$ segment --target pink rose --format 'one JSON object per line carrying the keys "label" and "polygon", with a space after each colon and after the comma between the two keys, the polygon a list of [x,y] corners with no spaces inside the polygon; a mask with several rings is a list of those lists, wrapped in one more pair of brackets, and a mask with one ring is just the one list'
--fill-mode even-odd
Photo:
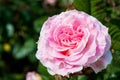
{"label": "pink rose", "polygon": [[42,80],[41,76],[37,73],[35,72],[28,72],[26,76],[26,80]]}
{"label": "pink rose", "polygon": [[81,11],[80,12],[76,10],[71,10],[69,11],[63,12],[60,14],[49,18],[43,25],[40,35],[38,43],[38,50],[36,55],[43,65],[47,67],[48,72],[52,75],[58,74],[61,75],[65,76],[69,74],[70,73],[74,73],[82,70],[84,66],[85,67],[91,67],[96,73],[100,71],[105,68],[111,62],[112,58],[110,50],[111,40],[111,39],[108,33],[108,28],[107,28],[103,25],[95,18]]}

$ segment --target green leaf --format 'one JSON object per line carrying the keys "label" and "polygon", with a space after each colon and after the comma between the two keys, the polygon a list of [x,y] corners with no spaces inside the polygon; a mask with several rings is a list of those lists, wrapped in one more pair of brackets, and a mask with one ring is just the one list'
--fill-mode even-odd
{"label": "green leaf", "polygon": [[71,76],[69,80],[88,80],[88,77],[84,75],[81,75],[77,76]]}
{"label": "green leaf", "polygon": [[6,26],[7,34],[9,37],[13,36],[14,32],[14,26],[12,24],[8,23]]}
{"label": "green leaf", "polygon": [[75,8],[78,10],[83,11],[89,14],[90,14],[90,1],[92,0],[74,0],[73,5],[74,3]]}
{"label": "green leaf", "polygon": [[45,21],[48,17],[49,16],[45,16],[41,17],[34,21],[34,27],[35,31],[39,33],[42,26]]}
{"label": "green leaf", "polygon": [[15,58],[19,59],[23,58],[28,55],[28,54],[33,52],[35,48],[35,41],[32,39],[28,39],[30,40],[26,40],[26,41],[22,47],[21,46],[17,44],[15,45],[13,50],[13,54]]}
{"label": "green leaf", "polygon": [[106,25],[109,27],[109,32],[111,36],[112,42],[112,49],[119,50],[120,50],[120,30],[117,25],[115,25],[110,23]]}
{"label": "green leaf", "polygon": [[77,10],[83,11],[97,18],[98,20],[103,21],[106,16],[105,7],[105,2],[104,4],[103,0],[74,0],[74,5]]}
{"label": "green leaf", "polygon": [[32,53],[28,55],[29,60],[34,63],[35,61],[36,63],[37,59],[35,55],[35,53]]}
{"label": "green leaf", "polygon": [[84,75],[80,75],[82,76],[78,76],[78,80],[88,80],[88,77]]}
{"label": "green leaf", "polygon": [[55,80],[54,77],[49,74],[46,68],[47,67],[45,67],[40,63],[38,67],[38,70],[37,71],[41,74],[44,79],[45,80]]}
{"label": "green leaf", "polygon": [[106,16],[106,11],[105,10],[106,6],[104,0],[89,0],[90,2],[91,7],[90,5],[91,10],[90,8],[91,14],[91,15],[95,17],[99,20],[103,22]]}
{"label": "green leaf", "polygon": [[114,40],[112,40],[112,49],[116,50],[120,50],[120,41]]}

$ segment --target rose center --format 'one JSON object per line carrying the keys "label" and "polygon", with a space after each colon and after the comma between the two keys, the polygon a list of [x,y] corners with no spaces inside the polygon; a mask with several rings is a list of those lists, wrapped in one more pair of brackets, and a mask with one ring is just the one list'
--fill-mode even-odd
{"label": "rose center", "polygon": [[84,34],[83,30],[78,28],[77,30],[73,30],[72,28],[62,28],[64,29],[60,30],[61,32],[58,36],[59,42],[62,46],[69,47],[73,48],[77,46],[77,45],[81,40],[83,38]]}

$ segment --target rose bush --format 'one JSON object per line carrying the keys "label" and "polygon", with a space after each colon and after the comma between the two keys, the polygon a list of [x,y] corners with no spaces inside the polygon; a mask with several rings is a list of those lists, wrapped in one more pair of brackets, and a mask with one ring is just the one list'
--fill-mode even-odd
{"label": "rose bush", "polygon": [[64,76],[69,74],[70,73],[74,73],[82,70],[84,66],[85,67],[91,67],[96,73],[100,71],[105,68],[110,63],[112,58],[110,50],[111,40],[111,39],[108,33],[108,29],[95,18],[81,11],[80,12],[76,10],[69,10],[71,11],[62,12],[61,14],[51,17],[44,23],[40,33],[40,35],[38,43],[38,49],[36,55],[36,57],[40,60],[43,65],[47,67],[48,72],[52,75],[58,74]]}

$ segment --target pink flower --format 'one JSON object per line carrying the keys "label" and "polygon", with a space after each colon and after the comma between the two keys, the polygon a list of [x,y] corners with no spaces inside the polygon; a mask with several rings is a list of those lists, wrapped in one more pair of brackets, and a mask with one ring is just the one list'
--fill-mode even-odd
{"label": "pink flower", "polygon": [[35,72],[28,72],[26,76],[26,80],[42,80],[41,76],[37,73]]}
{"label": "pink flower", "polygon": [[58,74],[61,75],[65,76],[69,74],[70,73],[74,73],[82,70],[84,66],[85,67],[91,67],[96,73],[100,71],[105,68],[111,62],[112,58],[111,52],[110,51],[111,39],[108,33],[108,29],[95,18],[81,11],[80,12],[76,10],[71,10],[69,11],[63,12],[60,14],[49,18],[43,25],[40,35],[38,43],[38,50],[36,55],[43,65],[47,67],[48,72],[52,75]]}

